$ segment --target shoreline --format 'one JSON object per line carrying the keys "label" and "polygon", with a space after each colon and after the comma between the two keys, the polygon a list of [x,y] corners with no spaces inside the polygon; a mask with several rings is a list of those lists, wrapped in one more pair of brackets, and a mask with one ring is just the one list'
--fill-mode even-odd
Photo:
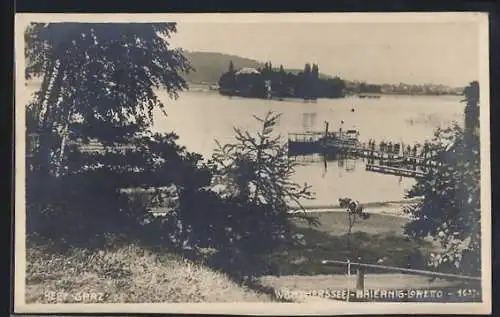
{"label": "shoreline", "polygon": [[[460,97],[464,95],[456,93],[447,93],[443,92],[439,93],[415,93],[393,92],[346,92],[344,97],[338,97],[338,99],[349,98],[356,97],[354,98],[359,98],[359,96],[363,96],[360,98],[369,98],[373,96],[377,97],[388,96],[427,96],[431,97],[448,96],[453,96]],[[219,89],[211,89],[210,87],[216,84],[202,83],[187,82],[189,88],[185,91],[200,92],[206,92],[206,91],[219,93]],[[253,98],[260,99],[255,97],[247,97],[249,98]],[[303,99],[301,98],[291,98],[294,99]],[[325,99],[325,98],[317,98],[320,99]],[[237,98],[237,95],[233,96]],[[331,98],[326,98],[327,100]],[[331,99],[336,99],[335,97]]]}
{"label": "shoreline", "polygon": [[[404,205],[407,204],[413,204],[418,202],[421,201],[421,198],[415,198],[411,199],[394,200],[380,201],[375,201],[363,203],[359,203],[364,207],[385,207],[396,204]],[[341,207],[337,204],[334,205],[332,204],[328,205],[319,205],[303,206],[309,209],[313,209],[334,208],[339,208]]]}
{"label": "shoreline", "polygon": [[[375,202],[361,203],[364,209],[367,213],[374,214],[391,216],[405,218],[411,218],[411,216],[407,214],[402,210],[404,206],[414,204],[420,201],[422,199],[418,198],[419,199],[410,199],[395,201],[387,201]],[[316,206],[304,206],[305,212],[308,213],[339,212],[346,212],[345,208],[342,208],[338,205],[318,205]],[[298,213],[301,211],[297,208],[293,208],[289,213]]]}
{"label": "shoreline", "polygon": [[[402,209],[405,205],[410,205],[419,202],[421,199],[408,199],[406,200],[392,201],[370,202],[361,204],[367,213],[411,219],[411,215],[406,214]],[[308,213],[326,213],[331,212],[342,213],[346,212],[345,208],[342,208],[338,205],[313,205],[311,206],[304,206],[305,212]],[[156,216],[166,215],[167,212],[161,207],[154,207],[156,208],[151,208],[150,213]],[[292,214],[302,212],[299,208],[295,207],[290,209],[289,213]]]}

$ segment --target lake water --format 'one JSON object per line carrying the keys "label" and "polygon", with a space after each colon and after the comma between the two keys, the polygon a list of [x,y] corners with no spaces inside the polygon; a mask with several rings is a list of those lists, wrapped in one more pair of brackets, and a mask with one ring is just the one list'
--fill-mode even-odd
{"label": "lake water", "polygon": [[[166,105],[168,118],[160,111],[155,112],[155,123],[152,130],[159,132],[176,132],[179,136],[179,143],[186,146],[188,150],[202,154],[206,157],[210,157],[216,145],[215,138],[222,143],[234,141],[233,127],[236,127],[253,132],[260,128],[258,121],[254,119],[253,114],[262,117],[269,111],[282,113],[276,132],[286,140],[288,133],[310,131],[324,131],[324,121],[330,122],[330,131],[338,130],[342,122],[343,129],[356,128],[360,133],[360,141],[365,142],[369,140],[399,142],[410,144],[432,138],[435,129],[449,124],[454,121],[462,124],[464,104],[460,102],[461,96],[383,96],[379,99],[361,99],[354,97],[339,99],[320,99],[313,103],[307,103],[300,100],[289,100],[283,101],[225,97],[213,92],[183,92],[177,100],[171,100],[165,92],[159,91],[159,95]],[[414,184],[413,179],[375,173],[365,171],[365,163],[361,160],[329,161],[326,170],[324,162],[320,157],[309,157],[301,160],[304,164],[296,168],[295,181],[302,183],[307,182],[316,194],[316,199],[303,204],[312,206],[336,204],[339,197],[350,197],[361,202],[397,201],[402,199],[406,190]],[[37,85],[30,85],[26,88],[30,93],[37,89]]]}
{"label": "lake water", "polygon": [[[360,133],[360,141],[365,142],[371,139],[412,144],[430,139],[437,127],[443,127],[454,121],[462,123],[464,106],[460,101],[460,96],[383,96],[379,99],[361,99],[354,97],[339,99],[321,99],[316,102],[307,103],[300,100],[288,100],[284,101],[251,99],[221,96],[217,93],[195,92],[183,92],[178,100],[170,100],[166,93],[160,92],[160,96],[167,106],[168,117],[159,111],[155,115],[154,131],[167,132],[175,131],[179,136],[179,143],[186,146],[188,150],[196,152],[208,157],[212,154],[216,139],[222,143],[234,141],[234,126],[253,133],[260,128],[259,123],[252,115],[263,117],[269,111],[282,113],[276,132],[282,135],[285,141],[288,133],[308,131],[324,131],[326,121],[330,122],[330,131],[337,130],[342,125],[343,129],[356,128]],[[316,200],[303,202],[311,206],[336,204],[339,197],[350,197],[361,202],[394,201],[401,200],[406,192],[414,183],[413,179],[375,173],[365,171],[365,164],[362,160],[328,161],[326,171],[323,160],[319,157],[302,160],[304,164],[296,169],[295,180],[301,183],[308,182],[316,194]]]}

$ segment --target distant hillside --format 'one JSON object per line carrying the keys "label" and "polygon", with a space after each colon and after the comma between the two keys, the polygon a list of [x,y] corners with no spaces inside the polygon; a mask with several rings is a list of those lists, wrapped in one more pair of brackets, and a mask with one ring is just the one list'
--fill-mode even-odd
{"label": "distant hillside", "polygon": [[[261,62],[255,60],[234,55],[212,52],[194,52],[184,51],[183,53],[188,59],[195,70],[183,76],[187,82],[198,84],[205,83],[213,84],[217,83],[223,73],[227,72],[230,61],[233,61],[234,67],[237,69],[246,67],[257,68],[263,66],[265,61]],[[286,65],[284,65],[287,72],[297,73],[303,71],[299,69],[286,69]],[[330,77],[320,73],[320,78]],[[32,81],[35,82],[41,81],[41,77]],[[279,67],[279,64],[275,64],[273,68]]]}
{"label": "distant hillside", "polygon": [[188,59],[195,70],[188,74],[184,75],[184,77],[188,82],[195,83],[217,83],[223,73],[227,71],[228,69],[229,62],[232,61],[236,69],[247,67],[256,68],[264,64],[258,61],[233,55],[219,53],[205,52],[184,52],[184,54]]}
{"label": "distant hillside", "polygon": [[[259,61],[234,55],[215,52],[194,52],[184,51],[183,53],[188,59],[195,70],[188,74],[182,76],[189,82],[195,84],[214,84],[218,82],[222,74],[227,72],[230,61],[232,61],[236,69],[247,67],[256,68],[264,66],[264,61]],[[402,83],[396,84],[371,84],[358,81],[352,81],[344,79],[346,83],[346,88],[348,92],[357,93],[369,92],[387,94],[411,94],[438,95],[442,94],[459,95],[463,94],[463,87],[450,87],[442,85],[432,85],[428,84],[420,85],[411,85]],[[36,79],[27,81],[26,85],[40,85],[41,77]],[[298,69],[286,68],[287,65],[282,65],[285,67],[285,71],[296,74],[304,70]],[[325,74],[320,72],[319,77],[324,79],[331,78],[335,74]],[[273,65],[273,69],[279,67],[278,61]],[[321,65],[319,65],[320,70],[321,72]]]}
{"label": "distant hillside", "polygon": [[[212,84],[218,82],[222,74],[228,70],[229,62],[232,61],[236,69],[247,67],[256,68],[263,66],[265,61],[261,62],[255,60],[234,55],[212,52],[193,52],[185,51],[184,54],[196,70],[183,76],[188,82],[195,83],[208,83]],[[286,69],[286,65],[284,64],[286,72],[297,73],[303,70],[298,69]],[[320,78],[328,78],[329,76],[320,73]],[[276,68],[280,65],[276,64],[273,68]]]}

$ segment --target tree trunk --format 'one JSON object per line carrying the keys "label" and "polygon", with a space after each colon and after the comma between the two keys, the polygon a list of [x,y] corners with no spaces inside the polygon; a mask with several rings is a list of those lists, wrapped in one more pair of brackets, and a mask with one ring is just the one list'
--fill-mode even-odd
{"label": "tree trunk", "polygon": [[352,230],[352,221],[350,212],[348,210],[348,224],[347,241],[347,248],[349,252],[350,254],[351,252],[351,243],[350,239]]}

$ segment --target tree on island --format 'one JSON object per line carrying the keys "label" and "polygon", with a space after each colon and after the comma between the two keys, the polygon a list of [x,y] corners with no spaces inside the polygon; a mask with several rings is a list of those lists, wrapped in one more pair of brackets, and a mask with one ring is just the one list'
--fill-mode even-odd
{"label": "tree on island", "polygon": [[303,73],[301,75],[300,86],[301,92],[300,94],[302,98],[306,99],[310,99],[311,91],[311,83],[312,71],[310,63],[306,63],[304,69]]}
{"label": "tree on island", "polygon": [[316,99],[318,98],[319,88],[320,83],[319,80],[319,69],[317,64],[313,64],[311,72],[311,76],[310,85],[311,87],[310,91],[311,97],[312,99]]}
{"label": "tree on island", "polygon": [[306,64],[303,71],[297,74],[285,71],[282,65],[277,69],[273,69],[271,62],[267,62],[259,69],[260,75],[256,74],[241,74],[236,77],[236,89],[232,89],[229,81],[230,71],[222,74],[219,82],[220,88],[220,93],[226,95],[237,95],[258,98],[263,98],[267,97],[265,84],[266,80],[271,80],[271,85],[272,95],[280,98],[289,97],[293,98],[314,99],[322,97],[327,98],[339,98],[344,97],[344,91],[345,85],[343,80],[338,77],[323,79],[319,78],[319,69],[317,64]]}
{"label": "tree on island", "polygon": [[231,60],[228,67],[228,71],[221,76],[218,83],[220,88],[221,88],[220,92],[226,94],[231,95],[235,93],[236,87],[236,71],[232,60]]}
{"label": "tree on island", "polygon": [[265,81],[266,80],[271,79],[271,76],[273,72],[272,65],[272,63],[270,62],[266,62],[261,70],[262,75]]}
{"label": "tree on island", "polygon": [[273,90],[277,92],[275,93],[281,98],[287,97],[287,92],[286,79],[287,75],[284,69],[283,65],[280,65],[278,73],[276,77],[277,79],[273,84]]}

